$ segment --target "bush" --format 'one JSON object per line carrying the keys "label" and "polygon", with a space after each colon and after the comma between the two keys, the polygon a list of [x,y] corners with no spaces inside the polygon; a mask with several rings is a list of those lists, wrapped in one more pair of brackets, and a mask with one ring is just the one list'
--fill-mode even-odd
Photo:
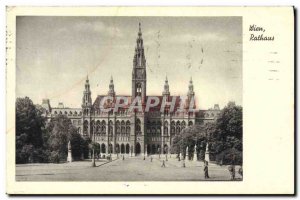
{"label": "bush", "polygon": [[60,157],[58,152],[56,151],[52,151],[50,154],[50,162],[55,163],[59,163],[60,161]]}
{"label": "bush", "polygon": [[232,164],[238,165],[242,165],[243,161],[243,157],[242,152],[235,149],[236,148],[230,148],[232,149],[227,149],[216,155],[216,160],[217,164],[229,165]]}

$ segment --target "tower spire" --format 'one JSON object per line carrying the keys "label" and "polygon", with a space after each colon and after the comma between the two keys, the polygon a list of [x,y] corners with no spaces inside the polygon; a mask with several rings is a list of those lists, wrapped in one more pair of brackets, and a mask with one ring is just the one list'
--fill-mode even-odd
{"label": "tower spire", "polygon": [[165,81],[163,95],[165,96],[169,96],[170,94],[168,80],[166,75],[166,80]]}
{"label": "tower spire", "polygon": [[88,78],[88,75],[87,77],[84,88],[82,102],[82,106],[84,115],[89,115],[90,113],[91,108],[92,106],[92,102],[90,86]]}
{"label": "tower spire", "polygon": [[136,44],[134,56],[133,61],[132,81],[132,97],[135,98],[139,95],[143,104],[146,99],[146,61],[144,51],[143,41],[141,27],[141,23],[139,23],[138,32],[138,36],[136,40]]}
{"label": "tower spire", "polygon": [[138,34],[141,38],[142,34],[141,27],[141,23],[139,21],[139,30]]}
{"label": "tower spire", "polygon": [[108,94],[109,96],[113,96],[114,98],[115,94],[114,87],[113,77],[111,75],[111,80],[110,81]]}
{"label": "tower spire", "polygon": [[188,91],[187,95],[189,100],[189,101],[194,97],[195,93],[194,94],[194,89],[192,77],[191,78],[189,82]]}

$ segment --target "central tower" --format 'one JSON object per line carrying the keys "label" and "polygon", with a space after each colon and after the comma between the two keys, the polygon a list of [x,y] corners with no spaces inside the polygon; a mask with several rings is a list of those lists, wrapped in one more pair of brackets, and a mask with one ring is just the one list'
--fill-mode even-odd
{"label": "central tower", "polygon": [[137,97],[138,95],[141,99],[141,103],[145,105],[146,97],[146,61],[145,57],[144,50],[142,35],[141,29],[141,25],[139,22],[139,29],[138,36],[136,42],[135,52],[133,60],[132,82],[132,97],[133,99]]}

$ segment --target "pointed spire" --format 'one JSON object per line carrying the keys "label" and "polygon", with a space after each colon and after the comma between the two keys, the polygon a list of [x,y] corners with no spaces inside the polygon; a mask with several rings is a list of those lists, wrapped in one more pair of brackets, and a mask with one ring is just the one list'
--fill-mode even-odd
{"label": "pointed spire", "polygon": [[141,36],[142,35],[141,28],[141,23],[139,21],[139,30],[138,35]]}
{"label": "pointed spire", "polygon": [[188,96],[194,96],[194,90],[192,76],[189,82],[189,87],[187,88],[189,88],[188,92]]}
{"label": "pointed spire", "polygon": [[144,53],[144,49],[142,36],[141,27],[141,23],[139,23],[139,27],[138,36],[136,40],[136,44],[134,57],[133,60],[133,67],[146,67],[146,61]]}
{"label": "pointed spire", "polygon": [[169,96],[170,95],[169,88],[168,79],[166,75],[166,80],[165,81],[163,95],[165,95]]}
{"label": "pointed spire", "polygon": [[113,81],[113,77],[111,76],[109,87],[108,95],[113,96],[115,96],[114,85]]}
{"label": "pointed spire", "polygon": [[90,86],[88,77],[88,73],[87,75],[84,89],[82,103],[82,107],[87,107],[91,106],[92,102],[91,95]]}

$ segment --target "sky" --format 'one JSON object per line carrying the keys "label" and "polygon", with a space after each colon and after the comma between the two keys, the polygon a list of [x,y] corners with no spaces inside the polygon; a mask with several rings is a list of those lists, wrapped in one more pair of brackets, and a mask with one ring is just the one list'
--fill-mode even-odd
{"label": "sky", "polygon": [[131,83],[134,51],[136,43],[139,22],[141,23],[147,67],[147,95],[162,95],[166,75],[168,78],[171,95],[187,95],[189,81],[192,77],[198,109],[207,109],[218,103],[222,109],[229,101],[233,101],[242,106],[242,17],[236,17],[57,17],[35,16],[18,16],[16,25],[17,35],[16,97],[30,97],[35,104],[41,104],[42,99],[49,98],[52,107],[57,107],[58,102],[63,102],[66,107],[80,107],[86,78],[88,76],[90,82],[93,102],[97,95],[107,94],[110,77],[113,76],[116,94],[121,95],[131,95]]}

